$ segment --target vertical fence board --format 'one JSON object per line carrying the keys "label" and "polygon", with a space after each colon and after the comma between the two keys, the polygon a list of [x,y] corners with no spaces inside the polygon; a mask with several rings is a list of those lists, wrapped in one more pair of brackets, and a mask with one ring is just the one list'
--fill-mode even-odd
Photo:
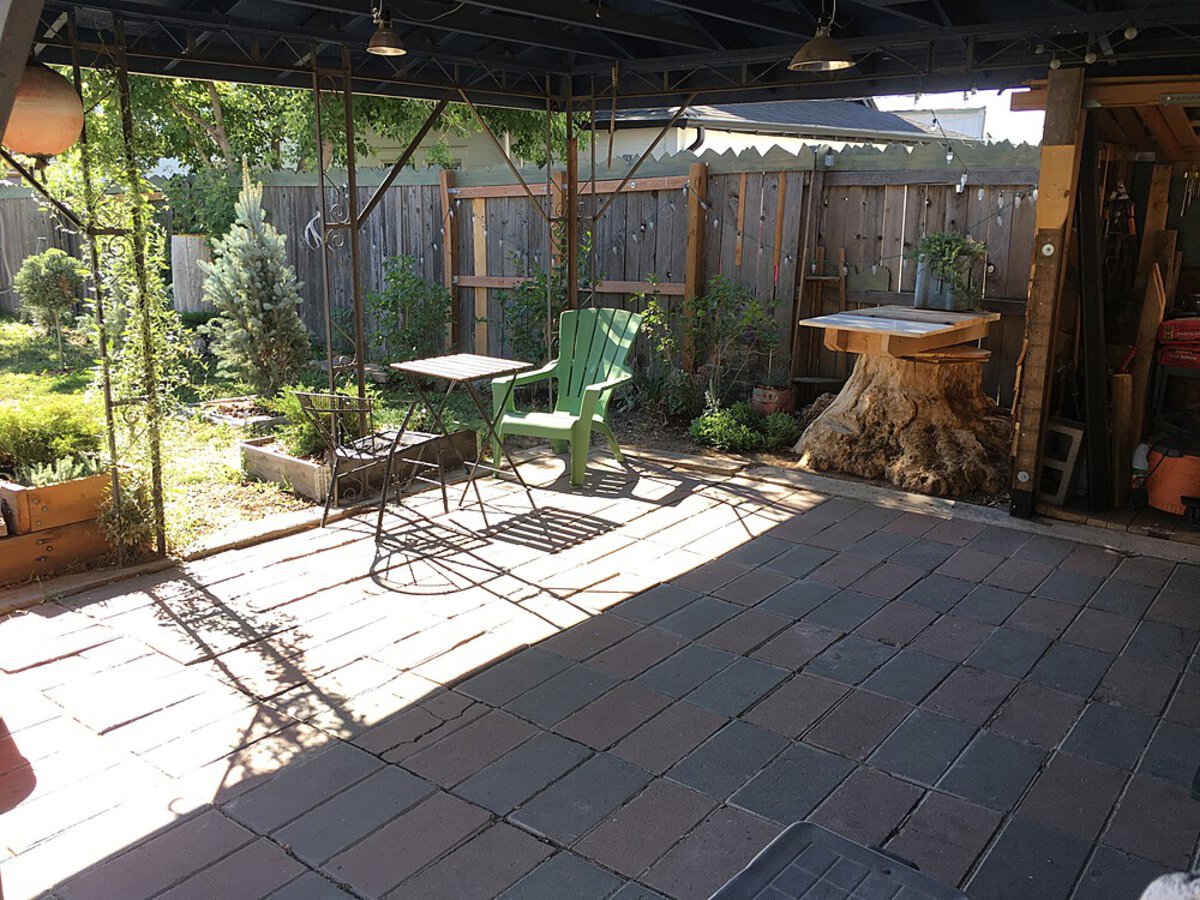
{"label": "vertical fence board", "polygon": [[889,290],[900,290],[905,264],[903,243],[906,211],[906,197],[907,187],[903,185],[889,185],[884,188],[883,228],[881,252],[883,264],[889,268]]}

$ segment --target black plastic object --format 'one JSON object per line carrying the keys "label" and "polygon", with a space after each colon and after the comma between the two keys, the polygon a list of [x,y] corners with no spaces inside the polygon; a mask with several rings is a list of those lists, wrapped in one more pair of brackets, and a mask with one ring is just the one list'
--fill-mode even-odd
{"label": "black plastic object", "polygon": [[712,896],[711,900],[806,900],[810,898],[837,900],[969,900],[965,894],[934,879],[893,856],[858,844],[812,823],[796,823],[786,829],[755,857],[748,866]]}

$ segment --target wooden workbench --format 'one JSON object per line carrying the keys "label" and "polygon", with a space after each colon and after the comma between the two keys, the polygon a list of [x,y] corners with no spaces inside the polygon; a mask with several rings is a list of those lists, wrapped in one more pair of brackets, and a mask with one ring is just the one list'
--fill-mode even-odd
{"label": "wooden workbench", "polygon": [[985,338],[992,323],[1000,320],[1000,314],[986,311],[966,311],[962,312],[930,310],[899,306],[885,306],[849,311],[802,320],[799,325],[824,330],[824,345],[831,350],[860,354],[883,355],[899,358],[910,357],[922,352],[935,350]]}
{"label": "wooden workbench", "polygon": [[837,471],[891,482],[903,488],[941,496],[955,496],[999,490],[1005,482],[1011,429],[1009,422],[982,389],[982,367],[990,353],[968,342],[983,339],[1000,314],[985,312],[955,312],[888,306],[844,312],[800,321],[801,326],[823,329],[825,347],[858,355],[853,372],[839,394],[807,428],[795,448],[805,466],[820,471]]}

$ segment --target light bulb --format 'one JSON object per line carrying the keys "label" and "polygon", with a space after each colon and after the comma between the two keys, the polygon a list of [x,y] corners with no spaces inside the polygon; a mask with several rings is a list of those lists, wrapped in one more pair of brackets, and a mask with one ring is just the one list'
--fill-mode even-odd
{"label": "light bulb", "polygon": [[953,163],[954,158],[954,152],[952,148],[948,148],[945,155],[947,164]]}
{"label": "light bulb", "polygon": [[1137,27],[1131,24],[1124,29],[1123,35],[1126,40],[1132,40],[1137,37],[1139,32]]}
{"label": "light bulb", "polygon": [[1089,50],[1084,57],[1084,63],[1090,65],[1096,62],[1097,58],[1097,54],[1093,51]]}
{"label": "light bulb", "polygon": [[1054,55],[1051,59],[1049,63],[1049,68],[1053,70],[1057,70],[1061,68],[1062,63],[1058,56]]}

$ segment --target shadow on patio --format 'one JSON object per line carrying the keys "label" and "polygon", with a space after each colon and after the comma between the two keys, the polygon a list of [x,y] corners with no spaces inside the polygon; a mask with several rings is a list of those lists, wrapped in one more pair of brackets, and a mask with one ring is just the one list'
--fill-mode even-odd
{"label": "shadow on patio", "polygon": [[598,461],[584,490],[570,491],[554,458],[530,463],[531,495],[506,482],[487,482],[484,505],[441,515],[440,496],[416,495],[386,519],[388,537],[377,549],[367,516],[81,595],[0,622],[4,738],[0,793],[37,781],[0,823],[4,897],[153,897],[707,897],[791,821],[812,820],[863,843],[883,845],[976,897],[1134,897],[1157,872],[1191,866],[1200,834],[1200,807],[1187,797],[1200,739],[1200,677],[1195,672],[1200,569],[1010,530],[859,503],[749,480]]}

